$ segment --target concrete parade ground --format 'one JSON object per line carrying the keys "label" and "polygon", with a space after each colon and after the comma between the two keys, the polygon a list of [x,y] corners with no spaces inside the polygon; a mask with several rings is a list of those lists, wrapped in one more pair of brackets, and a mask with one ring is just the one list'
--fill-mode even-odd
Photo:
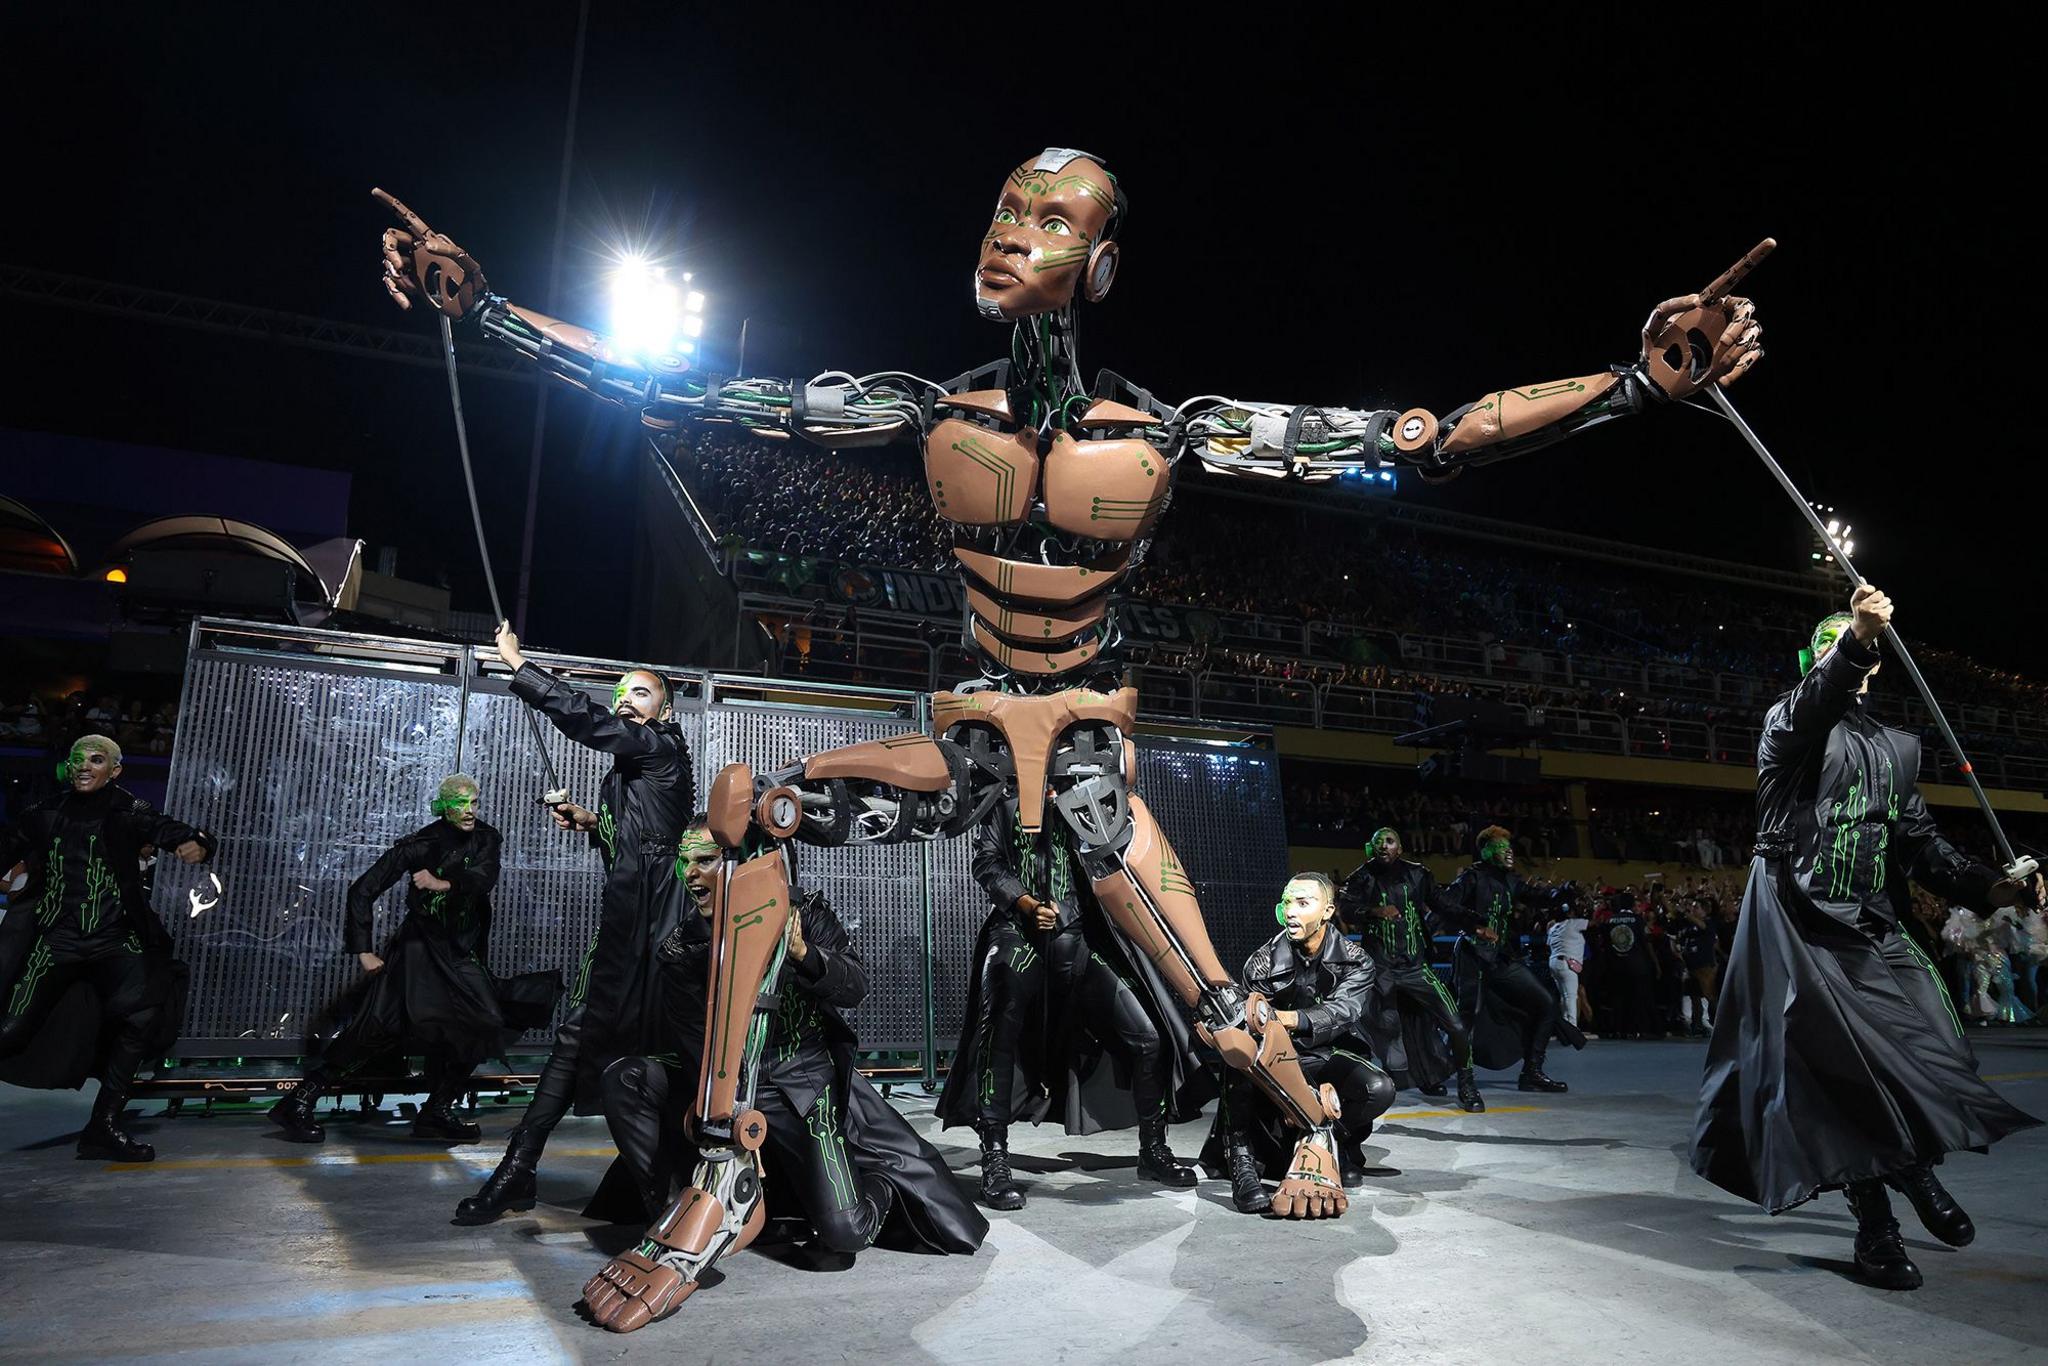
{"label": "concrete parade ground", "polygon": [[[2048,1130],[2029,1130],[1983,1155],[1952,1156],[1942,1175],[1980,1230],[1974,1246],[1952,1251],[1922,1232],[1902,1198],[1894,1202],[1927,1285],[1916,1293],[1883,1293],[1853,1279],[1848,1208],[1836,1193],[1773,1220],[1695,1178],[1684,1163],[1703,1045],[1599,1042],[1550,1054],[1569,1095],[1519,1094],[1509,1073],[1483,1077],[1489,1112],[1469,1116],[1405,1091],[1366,1149],[1374,1168],[1342,1220],[1307,1225],[1238,1215],[1223,1181],[1167,1192],[1136,1182],[1133,1134],[1071,1139],[1049,1127],[1012,1133],[1027,1208],[992,1217],[988,1243],[972,1258],[872,1250],[848,1270],[809,1271],[771,1249],[737,1256],[672,1318],[626,1337],[591,1328],[574,1309],[584,1280],[638,1231],[579,1217],[613,1152],[600,1119],[571,1119],[558,1130],[541,1166],[539,1206],[484,1228],[453,1227],[452,1207],[493,1168],[518,1109],[485,1104],[483,1144],[451,1150],[414,1141],[397,1115],[332,1122],[323,1148],[288,1145],[257,1111],[163,1116],[162,1102],[137,1103],[130,1129],[159,1150],[147,1168],[76,1160],[71,1137],[90,1105],[87,1093],[0,1090],[0,1360],[266,1362],[667,1360],[676,1362],[1291,1363],[1350,1358],[1383,1362],[1646,1362],[1690,1366],[1780,1362],[1996,1362],[2048,1358]],[[2048,1034],[1973,1032],[1983,1072],[2024,1109],[2048,1116]],[[931,1102],[914,1085],[892,1096],[971,1187],[979,1171],[971,1130],[932,1133]],[[1207,1120],[1174,1130],[1175,1149],[1192,1161]]]}

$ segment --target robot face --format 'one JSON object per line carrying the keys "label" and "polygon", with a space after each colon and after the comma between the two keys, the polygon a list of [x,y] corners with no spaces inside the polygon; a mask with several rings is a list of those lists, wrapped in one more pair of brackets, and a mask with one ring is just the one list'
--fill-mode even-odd
{"label": "robot face", "polygon": [[1487,842],[1481,846],[1480,853],[1481,859],[1504,869],[1511,869],[1514,865],[1514,852],[1512,844],[1508,840],[1496,838]]}
{"label": "robot face", "polygon": [[1101,238],[1115,207],[1114,187],[1106,169],[1082,156],[1055,170],[1039,170],[1037,158],[1020,166],[1007,179],[983,243],[976,274],[976,298],[984,314],[1010,320],[1055,312],[1071,304],[1087,264],[1090,251]]}

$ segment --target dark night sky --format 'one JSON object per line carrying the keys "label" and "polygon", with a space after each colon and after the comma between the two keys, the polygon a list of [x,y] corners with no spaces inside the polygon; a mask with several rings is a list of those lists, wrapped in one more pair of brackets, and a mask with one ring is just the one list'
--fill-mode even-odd
{"label": "dark night sky", "polygon": [[[1997,30],[1846,35],[1828,22],[1703,6],[1683,28],[1636,29],[1632,7],[1570,29],[1554,10],[1410,29],[1373,6],[1342,26],[1295,24],[1277,7],[1194,25],[1195,8],[1001,10],[648,5],[594,0],[564,271],[563,313],[600,326],[602,253],[624,231],[665,243],[711,295],[714,339],[755,318],[754,369],[901,368],[941,378],[1001,354],[1005,338],[971,311],[969,267],[1002,173],[1048,142],[1099,151],[1124,179],[1134,202],[1115,296],[1083,319],[1084,367],[1110,366],[1161,393],[1450,409],[1490,388],[1555,379],[1630,359],[1650,305],[1699,286],[1766,233],[1781,249],[1753,280],[1769,356],[1736,397],[1812,494],[1852,512],[1866,570],[1899,598],[1902,628],[2005,665],[2048,667],[2040,632],[2009,629],[2013,587],[2038,581],[2037,475],[2020,473],[2025,425],[2003,414],[2036,386],[2014,312],[2032,113],[2019,107],[2016,44]],[[69,6],[5,24],[11,210],[0,217],[0,261],[387,326],[429,327],[388,307],[376,282],[379,183],[476,253],[500,292],[543,305],[576,7],[567,3],[369,7],[316,20],[286,6]],[[439,373],[0,302],[11,335],[0,422],[350,469],[355,533],[400,547],[402,573],[452,572],[463,605],[483,607]],[[1402,498],[1764,564],[1804,560],[1804,528],[1736,436],[1705,415],[1672,410],[1434,490],[1407,481]],[[533,636],[549,645],[603,653],[616,617],[577,599],[611,597],[625,572],[629,440],[559,393],[551,425]],[[523,502],[531,391],[477,378],[466,382],[495,556],[509,579]]]}

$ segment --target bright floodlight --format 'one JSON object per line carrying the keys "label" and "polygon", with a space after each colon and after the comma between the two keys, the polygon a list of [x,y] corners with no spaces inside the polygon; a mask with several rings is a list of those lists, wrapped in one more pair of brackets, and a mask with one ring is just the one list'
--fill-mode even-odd
{"label": "bright floodlight", "polygon": [[694,313],[701,313],[705,307],[705,296],[700,292],[692,290],[687,295],[684,306],[687,312]]}
{"label": "bright floodlight", "polygon": [[684,315],[681,321],[683,333],[687,336],[693,338],[700,337],[703,329],[703,318],[699,315],[693,313]]}
{"label": "bright floodlight", "polygon": [[666,354],[673,351],[681,313],[681,290],[667,278],[665,269],[651,266],[638,257],[627,257],[616,268],[611,283],[613,314],[612,339],[625,351],[636,354]]}

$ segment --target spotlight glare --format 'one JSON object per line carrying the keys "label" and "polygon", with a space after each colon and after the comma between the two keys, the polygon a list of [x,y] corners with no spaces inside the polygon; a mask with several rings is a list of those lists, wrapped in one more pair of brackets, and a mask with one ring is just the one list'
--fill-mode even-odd
{"label": "spotlight glare", "polygon": [[680,290],[666,278],[666,271],[634,255],[623,259],[613,273],[611,284],[613,316],[612,340],[627,354],[662,354],[672,352],[680,315]]}
{"label": "spotlight glare", "polygon": [[693,313],[682,318],[682,328],[684,335],[693,338],[701,336],[703,328],[703,318]]}
{"label": "spotlight glare", "polygon": [[693,313],[701,313],[705,307],[705,296],[700,292],[692,290],[687,295],[684,306],[687,311]]}

